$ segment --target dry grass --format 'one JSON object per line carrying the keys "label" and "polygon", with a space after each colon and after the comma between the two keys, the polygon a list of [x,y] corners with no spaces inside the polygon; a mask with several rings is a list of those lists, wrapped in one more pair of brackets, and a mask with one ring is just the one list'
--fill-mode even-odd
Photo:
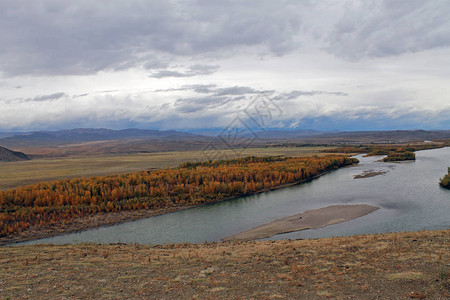
{"label": "dry grass", "polygon": [[418,272],[406,271],[408,272],[404,272],[388,274],[386,277],[391,280],[417,280],[426,279],[426,277],[423,273],[419,272]]}
{"label": "dry grass", "polygon": [[449,245],[450,230],[413,232],[310,240],[249,242],[144,246],[140,245],[96,245],[90,244],[55,246],[17,246],[0,248],[0,294],[2,298],[44,298],[53,299],[76,298],[147,298],[170,299],[178,298],[189,299],[277,299],[407,299],[411,298],[446,299],[450,296],[449,275]]}
{"label": "dry grass", "polygon": [[[55,158],[49,159],[35,159],[30,161],[8,162],[0,162],[0,189],[6,189],[38,182],[80,177],[107,175],[123,173],[177,166],[182,163],[188,161],[206,160],[205,154],[201,151],[174,151],[172,152],[167,152],[121,155],[110,155],[83,157]],[[251,155],[258,156],[262,156],[283,155],[297,157],[315,155],[325,155],[317,152],[326,148],[322,147],[304,147],[300,148],[294,147],[284,147],[276,148],[272,147],[270,148],[248,148],[238,153],[228,150],[223,151],[227,157],[232,158]]]}

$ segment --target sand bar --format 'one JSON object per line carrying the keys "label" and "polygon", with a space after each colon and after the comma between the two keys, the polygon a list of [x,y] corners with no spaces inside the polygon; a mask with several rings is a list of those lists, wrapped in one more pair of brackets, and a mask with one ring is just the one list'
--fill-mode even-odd
{"label": "sand bar", "polygon": [[313,210],[309,210],[295,215],[275,220],[269,223],[258,226],[251,229],[222,239],[222,241],[245,240],[252,240],[272,237],[277,234],[287,233],[297,231],[308,229],[315,229],[338,223],[348,221],[360,217],[375,211],[380,208],[364,204],[359,204],[357,205],[335,205]]}

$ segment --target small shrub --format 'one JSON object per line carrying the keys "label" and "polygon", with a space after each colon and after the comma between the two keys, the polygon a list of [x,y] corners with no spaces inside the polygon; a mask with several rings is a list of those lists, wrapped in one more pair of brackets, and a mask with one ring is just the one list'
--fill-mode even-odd
{"label": "small shrub", "polygon": [[389,152],[387,156],[383,160],[384,162],[393,161],[400,161],[411,160],[415,160],[415,153],[409,151],[405,151],[403,152]]}
{"label": "small shrub", "polygon": [[445,188],[450,189],[450,173],[444,176],[444,177],[440,179],[440,185]]}

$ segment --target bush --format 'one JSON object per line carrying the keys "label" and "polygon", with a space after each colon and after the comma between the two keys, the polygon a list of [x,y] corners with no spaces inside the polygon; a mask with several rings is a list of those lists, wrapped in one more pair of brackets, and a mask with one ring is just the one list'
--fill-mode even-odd
{"label": "bush", "polygon": [[440,179],[440,185],[445,188],[450,189],[450,167],[449,170],[449,174],[445,175],[444,177]]}
{"label": "bush", "polygon": [[411,160],[415,160],[415,153],[409,151],[405,151],[403,152],[389,152],[387,156],[382,160],[386,162],[391,161],[400,161]]}

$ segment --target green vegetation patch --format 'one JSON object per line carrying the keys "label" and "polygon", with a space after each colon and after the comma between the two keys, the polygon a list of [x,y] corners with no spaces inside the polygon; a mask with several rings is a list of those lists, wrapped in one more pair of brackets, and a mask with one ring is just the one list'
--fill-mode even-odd
{"label": "green vegetation patch", "polygon": [[363,145],[355,146],[343,145],[343,146],[331,149],[327,149],[321,150],[321,152],[334,153],[365,153],[369,156],[388,155],[391,153],[397,153],[410,152],[440,148],[442,148],[449,145],[446,143],[429,143],[425,144],[415,144],[391,145],[387,144],[379,145]]}
{"label": "green vegetation patch", "polygon": [[448,174],[444,176],[444,177],[440,179],[440,185],[445,188],[450,189],[450,166],[448,169]]}
{"label": "green vegetation patch", "polygon": [[402,152],[392,152],[388,153],[387,157],[383,158],[384,163],[385,162],[394,161],[398,161],[415,160],[415,153],[409,151],[406,151]]}

